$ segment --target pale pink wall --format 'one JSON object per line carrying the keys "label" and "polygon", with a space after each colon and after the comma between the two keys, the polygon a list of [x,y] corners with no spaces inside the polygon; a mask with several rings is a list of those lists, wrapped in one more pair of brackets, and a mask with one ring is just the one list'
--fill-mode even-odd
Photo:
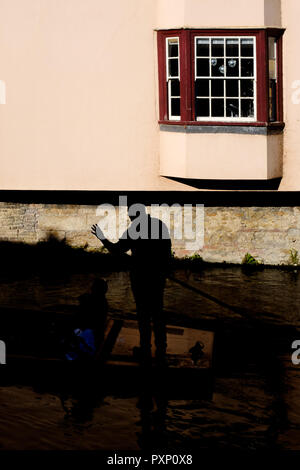
{"label": "pale pink wall", "polygon": [[[282,135],[277,135],[266,136],[262,135],[236,134],[200,134],[194,133],[190,134],[178,133],[174,139],[174,132],[163,131],[160,136],[161,148],[161,174],[167,176],[206,179],[235,179],[239,180],[266,179],[280,177],[282,173]],[[181,165],[177,164],[180,160]]]}
{"label": "pale pink wall", "polygon": [[176,133],[177,132],[160,132],[160,174],[165,176],[176,177],[186,177],[186,141],[185,134],[180,132]]}
{"label": "pale pink wall", "polygon": [[268,135],[267,140],[267,164],[268,178],[272,178],[281,177],[283,173],[283,142],[284,134],[282,133],[272,135]]}
{"label": "pale pink wall", "polygon": [[199,27],[203,28],[208,27],[252,27],[275,26],[280,26],[280,0],[214,0],[210,1],[206,0],[158,0],[157,21],[157,28],[164,29],[178,27]]}
{"label": "pale pink wall", "polygon": [[0,79],[6,83],[6,105],[0,105],[0,189],[74,189],[83,190],[116,189],[175,189],[186,187],[159,177],[158,131],[156,101],[155,64],[155,36],[156,0],[114,0],[109,2],[97,0],[0,0]]}
{"label": "pale pink wall", "polygon": [[283,0],[264,0],[264,24],[267,26],[281,27],[282,25],[282,20],[281,1]]}
{"label": "pale pink wall", "polygon": [[287,28],[284,35],[283,50],[283,68],[284,72],[283,76],[284,96],[284,118],[286,125],[284,133],[284,154],[283,179],[280,188],[282,190],[300,190],[300,70],[299,51],[300,41],[299,30],[300,4],[300,0],[282,0],[282,18],[283,26]]}

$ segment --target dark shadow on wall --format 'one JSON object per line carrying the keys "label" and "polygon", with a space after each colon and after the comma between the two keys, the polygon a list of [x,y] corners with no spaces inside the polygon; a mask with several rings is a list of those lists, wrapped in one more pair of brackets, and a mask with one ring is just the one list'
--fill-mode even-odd
{"label": "dark shadow on wall", "polygon": [[[99,248],[88,249],[88,244],[82,247],[75,247],[68,244],[66,239],[62,239],[57,236],[56,232],[53,231],[48,233],[46,239],[33,244],[15,241],[0,241],[0,278],[12,275],[14,278],[25,277],[31,274],[41,273],[45,276],[55,277],[62,274],[92,272],[98,273],[126,271],[130,269],[131,265],[131,256],[128,254],[122,254],[114,255],[109,253],[99,244]],[[171,269],[184,268],[196,270],[201,270],[206,264],[200,256],[195,256],[183,258],[178,258],[173,256],[171,262]],[[207,264],[213,266],[212,262]]]}
{"label": "dark shadow on wall", "polygon": [[168,179],[199,189],[208,190],[237,191],[239,190],[244,191],[251,190],[255,191],[274,190],[278,190],[282,178],[276,178],[268,180],[221,180],[213,179],[215,180],[201,179],[188,179],[184,178],[168,177]]}
{"label": "dark shadow on wall", "polygon": [[99,245],[99,250],[88,251],[87,246],[78,248],[68,245],[65,239],[62,240],[58,238],[55,232],[51,232],[44,241],[40,241],[35,244],[29,244],[22,242],[0,241],[0,275],[3,276],[12,274],[17,278],[24,275],[39,273],[50,275],[58,275],[62,273],[87,272],[118,271],[128,269],[129,263],[129,259],[128,255],[116,256],[111,255],[103,251]]}
{"label": "dark shadow on wall", "polygon": [[[66,204],[84,206],[82,205],[97,206],[100,204],[125,205],[127,206],[138,202],[146,205],[167,203],[171,205],[175,203],[184,204],[203,204],[208,207],[289,207],[300,206],[300,191],[277,191],[280,180],[272,180],[263,183],[271,186],[265,190],[254,190],[243,188],[233,189],[232,183],[240,184],[240,182],[223,181],[224,185],[230,186],[230,190],[223,190],[219,186],[219,180],[184,180],[181,181],[186,185],[186,191],[83,191],[59,190],[53,191],[39,190],[0,190],[0,200],[2,204],[12,206],[16,204],[39,204],[44,205],[53,204],[64,205]],[[256,181],[252,181],[248,184],[254,185]],[[119,198],[123,196],[124,203]],[[271,188],[274,183],[275,189]]]}
{"label": "dark shadow on wall", "polygon": [[[99,244],[99,248],[95,248],[89,249],[88,244],[82,247],[76,247],[69,245],[67,241],[57,236],[56,232],[51,231],[45,240],[32,244],[19,241],[0,240],[0,281],[7,277],[17,279],[26,277],[33,274],[41,274],[45,277],[58,277],[63,274],[78,273],[101,273],[127,271],[131,269],[131,258],[130,254],[111,254]],[[182,269],[186,271],[187,275],[191,272],[200,272],[204,269],[212,269],[215,267],[229,268],[236,267],[249,274],[266,269],[279,269],[276,266],[268,265],[221,263],[206,262],[199,254],[178,258],[173,251],[170,263],[170,279],[173,279],[172,272],[177,269]],[[280,266],[281,270],[299,270],[293,265],[288,264]]]}

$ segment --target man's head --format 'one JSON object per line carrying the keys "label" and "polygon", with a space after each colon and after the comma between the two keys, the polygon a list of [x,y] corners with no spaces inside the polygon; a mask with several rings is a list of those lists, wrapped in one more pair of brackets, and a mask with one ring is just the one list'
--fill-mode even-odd
{"label": "man's head", "polygon": [[146,209],[144,204],[137,203],[132,205],[128,208],[128,215],[131,221],[132,221],[138,217],[145,217],[147,216]]}
{"label": "man's head", "polygon": [[92,323],[91,318],[93,311],[92,313],[92,308],[89,294],[85,293],[86,294],[83,294],[78,297],[79,305],[79,309],[77,312],[76,319],[77,327],[78,327],[83,330],[89,327],[90,327],[91,323]]}
{"label": "man's head", "polygon": [[108,284],[106,280],[98,278],[99,279],[95,279],[92,285],[91,290],[91,294],[97,296],[104,296],[106,293],[108,289]]}

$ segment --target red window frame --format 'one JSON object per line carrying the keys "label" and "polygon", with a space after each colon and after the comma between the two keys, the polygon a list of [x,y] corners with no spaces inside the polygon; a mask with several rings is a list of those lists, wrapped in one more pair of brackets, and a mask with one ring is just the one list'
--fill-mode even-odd
{"label": "red window frame", "polygon": [[[234,125],[245,126],[283,126],[283,100],[282,77],[282,41],[283,29],[276,29],[268,28],[266,29],[248,29],[238,30],[227,29],[209,30],[193,29],[161,30],[157,32],[158,60],[159,98],[159,123],[164,124],[211,126],[222,125],[230,126]],[[256,94],[257,116],[257,120],[248,122],[240,121],[195,121],[194,59],[194,38],[199,35],[204,36],[256,36],[256,64],[257,90]],[[168,120],[168,103],[166,73],[166,38],[179,37],[180,65],[180,85],[181,107],[181,117],[180,121]],[[277,41],[277,73],[276,96],[277,103],[276,112],[276,120],[271,122],[269,119],[269,84],[268,61],[268,37],[276,37]]]}

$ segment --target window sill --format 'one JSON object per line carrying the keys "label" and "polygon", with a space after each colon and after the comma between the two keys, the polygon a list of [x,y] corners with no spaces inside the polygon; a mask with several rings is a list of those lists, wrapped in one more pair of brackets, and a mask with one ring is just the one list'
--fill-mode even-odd
{"label": "window sill", "polygon": [[186,121],[164,120],[159,120],[158,123],[167,125],[186,126],[244,126],[263,127],[280,129],[284,129],[286,123],[277,121],[275,122],[262,122],[256,121],[242,122],[244,121],[239,122],[235,122],[227,121],[229,122],[221,121]]}
{"label": "window sill", "polygon": [[216,122],[208,121],[210,122],[196,121],[167,121],[169,120],[162,121],[158,121],[161,131],[191,133],[225,133],[248,134],[268,135],[268,134],[281,132],[285,126],[285,122],[274,122],[270,123],[264,122]]}

